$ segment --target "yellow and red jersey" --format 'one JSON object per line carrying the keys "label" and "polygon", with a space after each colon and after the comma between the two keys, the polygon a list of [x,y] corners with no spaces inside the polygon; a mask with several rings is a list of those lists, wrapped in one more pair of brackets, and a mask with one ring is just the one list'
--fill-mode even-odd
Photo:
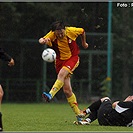
{"label": "yellow and red jersey", "polygon": [[62,60],[66,60],[70,58],[72,56],[78,55],[79,53],[79,48],[76,42],[76,38],[80,35],[83,34],[84,30],[83,28],[69,27],[65,27],[65,35],[63,39],[57,39],[57,38],[54,33],[55,32],[51,31],[44,36],[43,38],[50,38],[51,41],[47,44],[51,47],[56,51],[57,57],[58,58]]}

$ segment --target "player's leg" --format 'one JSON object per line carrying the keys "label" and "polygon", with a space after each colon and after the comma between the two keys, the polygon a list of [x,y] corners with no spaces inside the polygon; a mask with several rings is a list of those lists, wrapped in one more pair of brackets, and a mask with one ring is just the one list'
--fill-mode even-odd
{"label": "player's leg", "polygon": [[44,97],[46,101],[50,101],[55,95],[63,86],[64,85],[64,81],[65,77],[70,73],[64,68],[62,68],[59,72],[57,78],[57,79],[52,87],[52,88],[49,93],[43,92],[43,97]]}
{"label": "player's leg", "polygon": [[50,101],[59,90],[63,87],[65,78],[70,74],[72,74],[75,69],[76,69],[79,64],[79,57],[77,56],[73,56],[75,57],[72,57],[68,60],[64,61],[60,60],[56,60],[56,71],[58,74],[57,79],[54,84],[52,88],[49,93],[43,92],[43,97],[44,97],[46,101]]}
{"label": "player's leg", "polygon": [[98,100],[93,103],[88,107],[84,110],[83,111],[85,115],[86,113],[86,118],[80,121],[74,123],[74,124],[87,125],[88,125],[92,122],[97,119],[97,114],[102,102],[101,103],[101,99]]}
{"label": "player's leg", "polygon": [[109,110],[110,106],[111,108],[111,103],[109,98],[107,97],[103,97],[105,98],[102,98],[97,101],[93,103],[85,110],[83,112],[87,114],[85,115],[89,114],[89,116],[85,119],[81,121],[77,122],[79,123],[75,122],[75,124],[88,125],[92,122],[98,118],[99,123],[102,124],[100,123],[104,124],[102,123],[106,124],[106,122],[104,118],[105,118],[104,115],[106,110]]}
{"label": "player's leg", "polygon": [[0,131],[4,130],[3,129],[2,120],[2,116],[1,109],[2,99],[4,94],[1,84],[0,86]]}
{"label": "player's leg", "polygon": [[78,106],[77,100],[75,94],[73,93],[70,81],[70,77],[66,77],[68,78],[65,78],[64,82],[63,91],[71,108],[72,108],[75,114],[78,115],[80,114],[80,110]]}
{"label": "player's leg", "polygon": [[68,71],[68,75],[65,77],[64,82],[63,90],[66,96],[68,102],[71,107],[77,116],[78,115],[79,115],[83,116],[83,112],[82,114],[80,110],[78,107],[77,100],[75,95],[72,90],[70,78],[71,74],[73,74],[73,71],[78,67],[79,63],[79,57],[77,56],[73,56],[75,57],[72,57],[64,63],[63,68],[67,70]]}
{"label": "player's leg", "polygon": [[54,84],[51,90],[50,91],[51,96],[52,95],[53,98],[55,94],[63,87],[65,78],[69,73],[65,68],[62,68],[59,72],[57,78],[57,79]]}

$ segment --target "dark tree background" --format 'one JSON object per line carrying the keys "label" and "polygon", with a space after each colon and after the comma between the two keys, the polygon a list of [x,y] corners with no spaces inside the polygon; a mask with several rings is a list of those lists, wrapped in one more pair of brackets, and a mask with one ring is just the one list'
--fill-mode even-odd
{"label": "dark tree background", "polygon": [[[25,79],[28,74],[39,79],[42,77],[42,71],[39,71],[40,61],[39,59],[36,63],[33,69],[33,74],[29,73],[31,65],[34,60],[33,54],[36,53],[39,57],[41,52],[38,42],[34,42],[34,45],[29,44],[34,50],[31,51],[27,46],[23,44],[21,39],[29,39],[39,41],[37,40],[48,32],[50,28],[50,24],[54,21],[59,19],[64,21],[66,25],[83,27],[87,33],[107,33],[108,19],[108,3],[106,2],[46,2],[10,2],[12,3],[4,2],[0,2],[0,38],[1,42],[0,45],[6,49],[10,53],[15,57],[16,61],[20,60],[17,55],[24,54],[23,51],[27,51],[26,52],[25,56],[31,60],[27,63],[25,59],[23,63],[27,64],[23,67],[29,67],[25,72]],[[133,70],[132,72],[133,64],[133,43],[132,45],[133,39],[133,8],[121,8],[116,6],[117,2],[116,4],[114,1],[112,11],[112,27],[113,41],[112,39],[113,47],[113,59],[112,64],[113,62],[112,75],[112,83],[113,95],[124,98],[126,95],[133,94],[132,89],[133,89],[132,85],[133,81]],[[105,46],[99,43],[100,41],[95,38],[89,38],[88,41],[90,45],[90,50],[107,50],[107,45]],[[4,69],[1,65],[1,79],[5,78],[9,78],[9,73],[11,78],[20,78],[16,76],[21,73],[21,70],[18,70],[16,66],[11,72],[2,74],[3,70],[7,67],[4,66]],[[12,40],[8,46],[4,45],[5,41],[9,41],[7,40]],[[98,46],[94,49],[94,42],[97,42]],[[20,45],[22,42],[22,46],[15,45],[17,40]]]}

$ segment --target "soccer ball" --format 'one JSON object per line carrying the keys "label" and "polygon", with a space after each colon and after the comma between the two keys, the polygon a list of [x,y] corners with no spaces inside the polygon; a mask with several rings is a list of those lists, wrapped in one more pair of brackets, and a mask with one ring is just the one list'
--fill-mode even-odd
{"label": "soccer ball", "polygon": [[42,59],[47,62],[51,62],[55,61],[56,57],[56,53],[53,49],[49,48],[45,49],[42,53]]}

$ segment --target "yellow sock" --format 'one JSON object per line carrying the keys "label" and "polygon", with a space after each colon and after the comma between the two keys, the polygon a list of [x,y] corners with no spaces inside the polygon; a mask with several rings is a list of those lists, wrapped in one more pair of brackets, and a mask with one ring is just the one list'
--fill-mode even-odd
{"label": "yellow sock", "polygon": [[55,94],[61,89],[64,84],[62,81],[57,79],[54,84],[52,88],[49,93],[52,95],[53,98]]}
{"label": "yellow sock", "polygon": [[70,106],[73,110],[76,115],[80,114],[80,108],[79,110],[78,105],[75,94],[73,93],[71,97],[67,98],[67,100]]}

